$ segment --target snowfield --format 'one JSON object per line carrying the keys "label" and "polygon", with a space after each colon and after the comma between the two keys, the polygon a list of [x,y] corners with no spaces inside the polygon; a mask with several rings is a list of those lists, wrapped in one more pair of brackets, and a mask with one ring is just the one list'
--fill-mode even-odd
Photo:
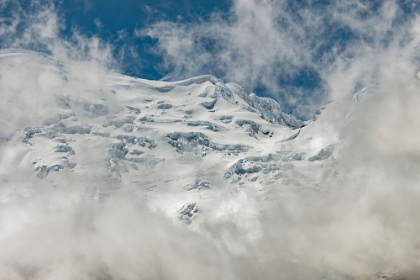
{"label": "snowfield", "polygon": [[[282,112],[277,101],[246,93],[240,85],[224,82],[213,76],[201,76],[177,82],[152,81],[115,74],[68,66],[49,57],[27,52],[8,50],[0,54],[0,119],[0,279],[397,279],[392,269],[406,269],[412,274],[417,250],[410,247],[419,240],[414,233],[418,226],[416,217],[410,216],[407,223],[400,220],[417,207],[409,201],[419,194],[407,187],[417,179],[412,169],[417,163],[404,167],[410,180],[402,182],[404,199],[393,196],[394,182],[402,173],[393,167],[401,165],[402,152],[395,162],[386,160],[391,152],[386,143],[377,148],[388,151],[388,155],[377,157],[370,145],[369,117],[364,113],[372,100],[367,89],[343,101],[332,103],[318,110],[312,120],[304,122]],[[390,204],[398,208],[390,217],[380,218]],[[390,203],[385,205],[373,201],[376,196]],[[408,263],[404,257],[408,251],[412,257]],[[368,174],[383,174],[371,179]],[[408,228],[399,234],[398,228]]]}

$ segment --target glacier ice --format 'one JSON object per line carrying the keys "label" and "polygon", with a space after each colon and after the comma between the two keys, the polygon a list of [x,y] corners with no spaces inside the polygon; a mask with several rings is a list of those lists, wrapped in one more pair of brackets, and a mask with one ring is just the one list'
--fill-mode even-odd
{"label": "glacier ice", "polygon": [[325,111],[326,106],[321,106],[321,107],[317,109],[312,118],[312,121],[316,121],[319,117],[321,114],[324,109]]}
{"label": "glacier ice", "polygon": [[109,110],[108,106],[102,104],[96,103],[84,102],[82,106],[82,107],[85,111],[90,113],[92,117],[94,117],[105,116],[109,114]]}
{"label": "glacier ice", "polygon": [[249,136],[253,137],[257,139],[258,139],[257,137],[258,133],[261,128],[261,125],[260,125],[255,122],[250,120],[239,119],[234,122],[241,127],[245,125],[249,126],[248,127],[247,131],[248,131]]}
{"label": "glacier ice", "polygon": [[91,131],[92,130],[88,127],[77,126],[74,126],[66,128],[65,133],[68,134],[89,134]]}
{"label": "glacier ice", "polygon": [[255,176],[249,180],[252,182],[253,182],[257,181],[258,177],[259,176]]}
{"label": "glacier ice", "polygon": [[312,162],[317,161],[321,161],[329,158],[333,153],[333,146],[328,146],[327,148],[321,149],[319,153],[316,155],[309,158],[308,157],[308,161]]}
{"label": "glacier ice", "polygon": [[211,101],[208,101],[200,103],[203,107],[209,110],[213,109],[217,101],[217,99],[215,99]]}
{"label": "glacier ice", "polygon": [[125,107],[136,114],[140,114],[141,112],[141,110],[140,109],[136,107],[126,105],[128,106]]}
{"label": "glacier ice", "polygon": [[130,152],[130,154],[135,155],[140,155],[144,153],[145,152],[136,149],[132,149],[134,150]]}
{"label": "glacier ice", "polygon": [[121,142],[117,143],[115,143],[111,144],[108,150],[108,155],[110,159],[121,159],[125,158],[126,154],[128,153],[128,149],[127,149],[125,144]]}
{"label": "glacier ice", "polygon": [[232,121],[233,116],[225,115],[224,115],[220,117],[219,120],[224,123],[227,124],[231,123]]}
{"label": "glacier ice", "polygon": [[158,109],[162,109],[166,110],[172,108],[172,105],[168,103],[161,103],[163,104],[158,104]]}
{"label": "glacier ice", "polygon": [[136,126],[132,124],[127,124],[129,125],[123,126],[124,133],[125,132],[130,133],[135,132],[133,131],[137,128]]}
{"label": "glacier ice", "polygon": [[106,137],[104,138],[110,137],[110,133],[104,132],[106,133],[98,132],[94,132],[91,134],[101,137]]}
{"label": "glacier ice", "polygon": [[224,129],[224,127],[217,125],[208,121],[188,121],[186,122],[188,126],[204,126],[208,129],[217,132]]}
{"label": "glacier ice", "polygon": [[230,89],[223,83],[224,82],[220,80],[216,82],[215,89],[215,94],[216,96],[220,96],[226,100],[228,102],[232,104],[236,104],[236,101],[234,95]]}
{"label": "glacier ice", "polygon": [[228,151],[232,153],[239,153],[248,151],[250,147],[245,145],[238,144],[234,145],[230,144],[221,144],[213,143],[207,136],[200,132],[173,132],[175,133],[170,133],[165,136],[168,138],[168,143],[172,145],[177,153],[181,153],[189,151],[199,145],[201,145],[217,151]]}
{"label": "glacier ice", "polygon": [[133,116],[128,116],[124,118],[119,118],[111,120],[108,121],[107,124],[102,125],[105,127],[110,126],[112,126],[111,125],[116,127],[117,128],[121,128],[123,125],[128,124],[133,124],[135,117]]}
{"label": "glacier ice", "polygon": [[41,129],[40,129],[36,127],[28,127],[24,129],[24,136],[25,136],[23,140],[21,140],[25,143],[30,144],[29,142],[30,138],[31,140],[35,134],[42,133]]}
{"label": "glacier ice", "polygon": [[74,153],[74,152],[73,148],[67,145],[59,145],[55,147],[55,152],[64,153],[71,152],[69,153]]}
{"label": "glacier ice", "polygon": [[43,121],[43,125],[46,126],[47,126],[58,123],[60,121],[71,117],[76,115],[73,112],[72,114],[66,115],[60,114],[54,117],[49,118]]}
{"label": "glacier ice", "polygon": [[211,187],[211,180],[205,179],[201,179],[197,178],[194,183],[190,184],[185,187],[187,191],[195,190],[210,189]]}
{"label": "glacier ice", "polygon": [[201,84],[205,82],[209,82],[213,84],[216,84],[219,79],[212,75],[203,75],[201,76],[193,77],[182,81],[174,82],[174,84],[182,86],[189,86],[193,84]]}
{"label": "glacier ice", "polygon": [[283,157],[282,160],[282,161],[286,162],[297,161],[301,161],[305,159],[306,152],[305,154],[305,152],[301,152],[299,153],[293,153],[292,155]]}
{"label": "glacier ice", "polygon": [[54,164],[56,165],[49,166],[49,167],[45,165],[39,166],[35,169],[35,172],[37,172],[36,177],[39,177],[37,178],[42,179],[48,176],[48,175],[51,171],[53,172],[57,172],[65,167],[59,164]]}
{"label": "glacier ice", "polygon": [[[266,222],[279,206],[299,216],[303,213],[301,201],[309,203],[307,210],[312,214],[313,206],[324,206],[305,199],[308,194],[311,199],[326,196],[328,192],[322,192],[325,175],[345,173],[333,158],[342,159],[341,146],[335,141],[348,141],[323,131],[329,129],[323,120],[328,120],[329,114],[315,114],[313,122],[303,123],[280,111],[280,106],[272,100],[246,94],[235,85],[226,84],[210,75],[178,82],[149,81],[111,75],[90,100],[76,99],[77,94],[55,92],[61,103],[52,102],[51,112],[22,125],[9,134],[1,135],[0,156],[1,170],[0,181],[5,190],[17,188],[19,182],[41,186],[32,190],[41,193],[26,200],[34,204],[40,196],[49,199],[49,192],[60,208],[72,203],[74,197],[83,197],[82,210],[89,214],[91,201],[97,210],[115,206],[114,201],[130,196],[125,202],[134,201],[136,212],[139,206],[144,216],[174,227],[171,237],[178,231],[194,238],[204,236],[205,241],[227,242],[235,254],[243,245],[265,236]],[[115,222],[114,214],[125,218],[125,204],[121,203],[104,215],[106,222]],[[6,208],[4,191],[0,195],[0,204]],[[56,211],[53,206],[53,218],[67,211]],[[113,91],[119,92],[109,98],[103,96]],[[31,234],[31,227],[22,228]],[[187,227],[178,221],[194,225]],[[209,101],[207,108],[201,101]],[[258,142],[246,134],[259,138]],[[60,192],[67,194],[60,199]],[[313,238],[309,233],[303,237]],[[105,203],[101,200],[112,197]],[[130,90],[119,90],[126,86]],[[130,226],[122,230],[131,230]]]}
{"label": "glacier ice", "polygon": [[142,122],[143,123],[149,122],[153,123],[176,123],[184,121],[180,119],[156,119],[149,117],[145,116],[141,118],[140,117],[138,121]]}
{"label": "glacier ice", "polygon": [[306,124],[292,115],[287,114],[282,111],[278,102],[273,99],[265,97],[259,97],[254,94],[247,94],[240,85],[232,84],[228,84],[228,87],[233,89],[251,108],[248,109],[251,111],[256,111],[260,112],[262,118],[271,123],[288,126],[294,128],[298,128],[302,127]]}
{"label": "glacier ice", "polygon": [[283,174],[279,172],[279,173],[276,174],[273,178],[274,180],[278,180],[282,178],[283,176]]}
{"label": "glacier ice", "polygon": [[39,166],[34,170],[37,172],[36,177],[37,177],[41,179],[45,178],[46,177],[48,173],[47,171],[48,167],[44,165],[43,166]]}
{"label": "glacier ice", "polygon": [[136,163],[141,164],[147,166],[152,167],[159,163],[159,162],[163,162],[164,160],[163,158],[145,157],[141,157],[139,158],[127,158],[127,160]]}
{"label": "glacier ice", "polygon": [[194,217],[199,211],[199,210],[196,203],[187,203],[178,211],[179,213],[179,220],[184,222],[187,224],[191,224],[192,221]]}
{"label": "glacier ice", "polygon": [[118,135],[116,138],[124,143],[132,144],[135,145],[139,145],[143,147],[146,147],[150,149],[156,148],[157,146],[154,140],[150,139],[146,137],[138,137],[130,135]]}
{"label": "glacier ice", "polygon": [[72,169],[76,167],[77,165],[78,164],[74,162],[70,162],[67,158],[64,162],[63,160],[63,165],[65,168]]}
{"label": "glacier ice", "polygon": [[299,136],[300,132],[300,129],[298,132],[294,134],[289,137],[287,137],[287,138],[280,141],[281,142],[285,142],[289,141],[294,140]]}
{"label": "glacier ice", "polygon": [[[226,179],[230,178],[233,174],[240,175],[248,174],[257,173],[265,169],[267,173],[272,171],[279,170],[280,166],[276,164],[268,164],[268,162],[280,160],[280,155],[270,154],[266,156],[253,156],[244,158],[239,160],[226,170],[224,177]],[[244,167],[247,163],[248,167]]]}
{"label": "glacier ice", "polygon": [[150,89],[158,91],[164,93],[172,91],[175,87],[172,85],[168,85],[159,87],[155,86],[149,86]]}

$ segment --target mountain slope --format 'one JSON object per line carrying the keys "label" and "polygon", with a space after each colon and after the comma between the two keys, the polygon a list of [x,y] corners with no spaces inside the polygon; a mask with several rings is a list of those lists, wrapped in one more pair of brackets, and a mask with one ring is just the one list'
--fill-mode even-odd
{"label": "mountain slope", "polygon": [[[91,238],[109,242],[113,254],[126,260],[128,266],[121,273],[115,262],[96,256],[102,249],[58,251],[54,250],[44,263],[35,263],[30,256],[21,262],[16,259],[23,251],[15,246],[7,247],[14,257],[2,257],[18,264],[0,263],[21,278],[27,264],[33,267],[34,279],[48,273],[52,275],[61,269],[70,275],[68,279],[90,275],[87,279],[129,279],[138,258],[143,265],[144,251],[171,250],[166,236],[164,246],[154,243],[153,235],[159,236],[170,224],[174,242],[187,242],[183,235],[194,234],[191,242],[210,251],[208,258],[189,255],[193,247],[172,249],[172,257],[158,255],[167,266],[166,276],[156,276],[159,269],[151,271],[149,276],[158,279],[191,279],[199,274],[194,267],[208,267],[209,271],[203,279],[280,279],[321,279],[329,274],[314,256],[317,245],[306,246],[313,239],[325,245],[324,259],[332,263],[332,271],[342,271],[340,279],[348,279],[349,271],[364,272],[363,265],[345,268],[331,257],[334,247],[326,246],[319,223],[326,217],[334,217],[325,229],[327,236],[334,236],[335,210],[326,209],[334,194],[328,194],[345,179],[346,167],[340,163],[340,149],[351,144],[341,132],[344,123],[351,120],[358,98],[349,99],[346,111],[338,102],[321,109],[311,122],[304,123],[282,112],[274,100],[246,94],[239,85],[224,82],[212,76],[201,76],[178,82],[149,81],[116,74],[84,71],[80,76],[77,71],[49,58],[30,53],[7,51],[0,55],[2,81],[12,76],[12,82],[2,82],[2,91],[8,93],[6,102],[2,102],[2,138],[0,146],[0,168],[1,174],[0,207],[5,211],[0,220],[7,233],[0,235],[1,242],[9,242],[11,237],[26,246],[35,240],[22,232],[28,230],[32,236],[59,236],[48,247],[54,246],[55,242],[73,244],[86,242],[84,233],[93,231]],[[135,236],[143,236],[145,229],[133,228],[134,224],[155,229],[146,238],[152,245],[137,244]],[[98,266],[90,266],[79,271],[80,262],[74,257],[80,253],[90,262],[99,262]],[[174,270],[181,255],[187,259],[182,272]],[[59,257],[68,267],[58,269],[53,260]],[[116,215],[114,211],[131,214],[128,220]],[[29,72],[22,80],[11,74]],[[6,221],[17,216],[14,228]],[[132,213],[128,205],[142,209]],[[119,238],[101,235],[109,231]],[[343,246],[343,254],[354,252]],[[138,252],[128,253],[133,245]],[[225,267],[216,273],[214,267]],[[278,248],[267,252],[272,245]],[[123,242],[130,239],[131,246]],[[109,223],[104,227],[103,218]],[[120,226],[124,233],[115,229]]]}

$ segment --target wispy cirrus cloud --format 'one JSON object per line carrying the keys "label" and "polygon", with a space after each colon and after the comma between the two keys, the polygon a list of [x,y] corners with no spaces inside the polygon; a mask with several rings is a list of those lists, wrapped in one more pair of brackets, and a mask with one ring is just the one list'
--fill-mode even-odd
{"label": "wispy cirrus cloud", "polygon": [[[245,86],[249,90],[259,90],[279,100],[285,110],[293,112],[299,116],[308,118],[316,108],[338,94],[332,77],[337,74],[347,72],[351,77],[351,82],[345,86],[352,91],[362,84],[376,83],[375,78],[383,53],[414,52],[413,47],[409,50],[400,45],[417,39],[408,34],[418,11],[414,5],[412,10],[406,11],[399,1],[307,1],[235,0],[227,18],[214,14],[211,20],[188,24],[164,21],[156,23],[151,26],[137,31],[137,36],[148,36],[157,40],[156,52],[164,57],[166,69],[173,69],[173,79],[205,73],[210,73]],[[352,67],[358,67],[356,76],[352,76]],[[364,61],[366,65],[361,65],[360,61]]]}

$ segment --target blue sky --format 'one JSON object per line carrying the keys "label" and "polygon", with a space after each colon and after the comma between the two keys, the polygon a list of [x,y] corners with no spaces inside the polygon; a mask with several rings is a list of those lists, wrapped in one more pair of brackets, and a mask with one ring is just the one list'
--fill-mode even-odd
{"label": "blue sky", "polygon": [[153,48],[157,41],[150,38],[132,36],[135,30],[147,27],[152,24],[163,20],[186,23],[189,23],[207,19],[214,11],[228,11],[230,6],[229,1],[204,1],[197,6],[193,1],[161,1],[147,0],[143,1],[129,0],[123,2],[115,1],[91,0],[92,1],[78,0],[76,1],[55,1],[57,8],[66,20],[66,26],[65,33],[71,34],[73,28],[76,28],[85,34],[90,36],[95,35],[103,39],[112,43],[115,48],[115,52],[119,52],[124,45],[128,45],[134,48],[137,56],[128,55],[120,61],[125,74],[150,79],[161,79],[170,69],[161,68],[162,59],[161,56],[153,52]]}
{"label": "blue sky", "polygon": [[[18,40],[34,23],[55,25],[55,36],[63,41],[74,42],[75,33],[79,38],[96,38],[109,49],[116,69],[124,74],[149,79],[181,79],[203,74],[212,74],[229,82],[235,82],[242,85],[246,91],[278,100],[283,110],[307,120],[318,107],[334,99],[340,89],[339,83],[346,85],[349,92],[353,92],[364,86],[377,83],[380,60],[382,56],[400,46],[415,40],[410,31],[414,28],[420,5],[414,0],[364,0],[338,1],[316,0],[260,0],[156,1],[150,0],[136,1],[82,0],[66,1],[2,0],[0,4],[2,20],[0,24],[0,48],[15,47],[50,53],[51,35],[43,41],[35,36],[29,41]],[[414,61],[418,56],[414,50],[411,54]],[[46,10],[41,21],[37,16]],[[56,18],[55,23],[48,22],[48,18]],[[338,73],[343,80],[338,82]]]}

